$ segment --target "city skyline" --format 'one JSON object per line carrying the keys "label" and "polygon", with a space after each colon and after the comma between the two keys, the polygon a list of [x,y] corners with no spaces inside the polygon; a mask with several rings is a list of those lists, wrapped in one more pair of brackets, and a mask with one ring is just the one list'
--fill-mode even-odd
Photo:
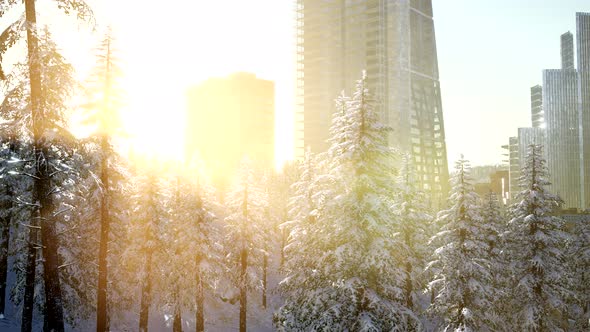
{"label": "city skyline", "polygon": [[[491,3],[463,0],[442,1],[434,0],[433,6],[448,160],[450,167],[462,153],[475,165],[498,164],[503,159],[501,146],[506,144],[506,137],[517,135],[517,128],[530,126],[530,87],[542,83],[542,69],[560,68],[559,36],[565,32],[575,32],[575,12],[590,12],[590,4],[580,0],[550,1],[523,0],[518,2],[503,0]],[[186,88],[212,77],[222,77],[234,72],[242,71],[255,73],[260,78],[276,81],[277,159],[290,160],[294,154],[295,52],[294,27],[294,1],[253,0],[247,5],[239,1],[228,1],[237,9],[227,14],[225,5],[211,3],[199,4],[178,0],[172,0],[173,6],[160,9],[161,23],[175,29],[191,31],[193,43],[184,43],[182,34],[171,34],[148,21],[149,15],[135,17],[133,26],[127,23],[126,16],[134,8],[112,1],[104,1],[97,10],[97,16],[108,14],[121,42],[123,57],[141,59],[130,64],[130,82],[141,82],[136,90],[156,91],[156,86],[142,80],[143,68],[159,61],[164,54],[173,53],[183,60],[167,64],[166,68],[154,68],[157,76],[170,83],[164,86],[163,97],[157,104],[163,107],[167,103],[173,106],[167,121],[162,122],[156,110],[144,118],[144,129],[139,129],[143,144],[158,144],[149,135],[149,131],[158,126],[174,127],[181,117],[183,95]],[[151,45],[134,39],[141,28],[146,39],[154,37],[163,47],[155,53],[140,44]],[[78,45],[81,38],[74,36],[63,42]],[[79,53],[89,53],[82,47],[76,47],[72,59]],[[212,19],[223,14],[231,24]],[[172,129],[170,140],[182,140]],[[173,13],[180,13],[182,20],[172,20]],[[110,15],[112,6],[117,6],[116,15]],[[212,38],[208,33],[216,30],[217,38]],[[137,109],[147,102],[139,100]],[[457,16],[462,11],[470,14]],[[465,140],[465,136],[478,139]]]}
{"label": "city skyline", "polygon": [[[531,127],[530,88],[542,83],[542,69],[561,69],[560,36],[569,30],[575,36],[576,12],[590,12],[590,5],[585,1],[539,1],[523,0],[518,2],[503,0],[491,2],[455,0],[450,1],[433,1],[441,86],[449,164],[453,163],[462,152],[475,165],[500,164],[505,158],[501,146],[508,143],[508,137],[516,136],[520,127]],[[457,19],[456,14],[459,10],[470,14]],[[465,141],[465,136],[479,138]]]}

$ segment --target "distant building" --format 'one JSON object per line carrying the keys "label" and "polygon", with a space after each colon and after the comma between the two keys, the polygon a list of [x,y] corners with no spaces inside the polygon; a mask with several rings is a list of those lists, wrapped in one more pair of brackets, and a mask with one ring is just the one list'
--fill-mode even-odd
{"label": "distant building", "polygon": [[543,102],[545,115],[546,131],[545,152],[547,156],[547,164],[550,174],[551,190],[563,199],[566,207],[578,208],[580,203],[580,131],[578,123],[577,72],[573,69],[549,69],[543,71],[543,85],[544,89]]}
{"label": "distant building", "polygon": [[545,141],[544,128],[532,128],[528,127],[526,128],[518,128],[518,137],[510,137],[509,154],[510,155],[509,162],[509,198],[514,199],[518,193],[523,189],[520,186],[519,180],[523,166],[524,168],[528,150],[530,145],[544,145]]}
{"label": "distant building", "polygon": [[519,191],[519,181],[520,171],[519,150],[518,137],[509,137],[509,143],[506,147],[508,151],[509,175],[509,198],[513,199]]}
{"label": "distant building", "polygon": [[523,128],[518,128],[518,157],[521,170],[525,166],[524,162],[526,159],[530,145],[545,145],[545,134],[543,128],[534,128],[527,127]]}
{"label": "distant building", "polygon": [[246,73],[237,73],[224,78],[212,78],[193,88],[188,91],[186,134],[186,154],[188,158],[197,154],[204,162],[207,168],[219,185],[225,185],[228,177],[230,177],[241,160],[246,157],[256,164],[269,168],[274,166],[275,136],[275,123],[274,82],[257,78],[254,74]]}
{"label": "distant building", "polygon": [[583,209],[590,209],[590,13],[576,13],[576,30],[577,52],[578,76],[578,109],[579,129],[580,133],[579,137],[580,155],[580,204]]}
{"label": "distant building", "polygon": [[542,98],[543,91],[542,86],[538,85],[534,85],[536,86],[531,87],[530,91],[531,103],[531,113],[532,127],[537,128],[541,128],[545,126],[544,121],[543,107]]}
{"label": "distant building", "polygon": [[560,45],[561,51],[561,55],[562,69],[574,69],[574,48],[573,35],[569,31],[561,35]]}
{"label": "distant building", "polygon": [[[496,166],[491,167],[486,167],[487,169],[494,170],[487,174],[487,176],[485,180],[480,179],[478,180],[474,178],[475,183],[474,185],[475,191],[483,200],[491,192],[497,195],[499,201],[505,204],[508,202],[508,192],[509,170],[496,170],[499,168]],[[484,170],[485,168],[480,169]]]}
{"label": "distant building", "polygon": [[498,198],[501,199],[505,204],[509,197],[509,170],[498,170],[490,175],[490,190],[498,195]]}
{"label": "distant building", "polygon": [[[523,164],[523,158],[526,154],[526,147],[523,142],[540,135],[532,129],[545,128],[543,145],[552,185],[549,189],[560,196],[564,201],[563,209],[590,209],[590,13],[576,13],[576,46],[572,34],[568,31],[560,36],[561,69],[543,69],[543,85],[531,86],[531,118],[533,128],[520,128],[518,138],[510,138],[510,145],[502,146],[508,150],[510,170],[510,192],[512,197],[518,191],[516,179]],[[577,50],[577,70],[574,66],[574,54]]]}
{"label": "distant building", "polygon": [[296,154],[300,157],[308,146],[314,152],[326,151],[335,98],[343,91],[350,94],[364,69],[367,73],[368,86],[376,102],[376,107],[382,122],[394,128],[389,137],[389,145],[411,154],[416,170],[418,183],[435,204],[444,202],[448,191],[448,169],[434,24],[431,0],[412,1],[390,0],[354,0],[296,0],[297,31],[297,79]]}

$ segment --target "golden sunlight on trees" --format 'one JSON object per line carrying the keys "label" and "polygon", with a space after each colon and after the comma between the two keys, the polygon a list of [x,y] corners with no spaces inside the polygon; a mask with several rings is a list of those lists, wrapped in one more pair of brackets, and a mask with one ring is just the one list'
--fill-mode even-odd
{"label": "golden sunlight on trees", "polygon": [[[398,136],[383,112],[383,90],[407,89],[394,84],[374,86],[384,71],[371,76],[365,71],[337,78],[347,87],[338,96],[308,84],[309,99],[330,105],[316,113],[299,113],[298,124],[308,123],[318,137],[327,134],[325,152],[308,148],[300,160],[287,162],[293,131],[278,125],[292,110],[284,106],[286,87],[255,66],[239,66],[247,60],[276,71],[293,64],[265,51],[272,28],[244,15],[256,10],[250,1],[234,1],[230,11],[226,2],[172,0],[156,4],[109,0],[0,0],[0,145],[0,331],[233,331],[520,331],[587,331],[589,319],[590,220],[586,214],[574,220],[560,216],[561,198],[552,194],[542,147],[533,145],[522,159],[521,192],[506,205],[492,193],[481,198],[470,178],[470,163],[461,157],[453,174],[450,193],[442,193],[444,138],[440,108],[430,129],[419,117],[429,102],[428,97],[400,107],[415,126],[402,129],[413,135],[421,125],[437,140]],[[406,85],[414,94],[426,88],[440,92],[432,77],[420,76],[422,83]],[[429,1],[408,1],[413,14],[427,19]],[[391,144],[401,140],[411,142],[419,156]],[[306,66],[324,67],[327,56]],[[269,10],[282,1],[264,0]],[[327,70],[348,64],[343,59]],[[299,1],[298,13],[306,9]],[[215,58],[207,47],[219,53]]]}

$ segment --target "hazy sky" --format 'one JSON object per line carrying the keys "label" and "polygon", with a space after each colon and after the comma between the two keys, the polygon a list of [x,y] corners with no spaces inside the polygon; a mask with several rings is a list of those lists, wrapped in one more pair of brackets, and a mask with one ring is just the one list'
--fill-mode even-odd
{"label": "hazy sky", "polygon": [[[138,139],[145,145],[159,145],[162,150],[177,145],[182,139],[182,119],[184,110],[184,93],[188,85],[195,84],[211,76],[223,76],[236,71],[248,71],[276,82],[277,138],[277,155],[280,160],[291,158],[293,151],[294,37],[293,22],[294,0],[241,0],[207,1],[169,0],[164,3],[156,0],[144,0],[137,11],[137,1],[93,0],[100,24],[112,23],[117,34],[122,58],[126,61],[127,79],[133,106],[129,120],[138,132]],[[568,30],[575,34],[575,11],[590,11],[590,0],[433,0],[448,158],[451,165],[462,152],[474,165],[499,163],[503,159],[501,145],[506,144],[509,136],[515,136],[519,127],[530,126],[530,112],[529,87],[542,83],[541,69],[560,67],[559,36]],[[68,24],[55,24],[64,45],[75,62],[91,64],[87,47],[93,43],[76,33],[84,28],[74,29]],[[158,129],[166,134],[164,141],[154,134]]]}
{"label": "hazy sky", "polygon": [[475,0],[433,0],[437,44],[448,157],[450,164],[462,153],[475,164],[497,164],[503,159],[501,145],[507,144],[509,136],[516,136],[518,127],[531,127],[530,112],[530,87],[542,83],[542,69],[560,68],[560,35],[569,30],[575,35],[575,11],[590,11],[590,1],[584,0]]}

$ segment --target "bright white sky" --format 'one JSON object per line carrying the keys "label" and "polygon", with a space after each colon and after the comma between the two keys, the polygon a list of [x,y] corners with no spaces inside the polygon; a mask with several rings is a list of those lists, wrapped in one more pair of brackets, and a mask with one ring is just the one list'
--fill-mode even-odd
{"label": "bright white sky", "polygon": [[[117,34],[122,57],[125,62],[132,103],[126,119],[136,135],[136,148],[140,150],[155,145],[162,153],[171,147],[178,147],[167,154],[178,154],[181,150],[185,88],[212,76],[223,76],[236,71],[247,71],[276,82],[277,140],[277,155],[280,160],[291,159],[293,152],[294,37],[293,22],[294,0],[248,0],[201,1],[181,0],[154,1],[90,0],[96,10],[99,28],[112,24]],[[499,163],[503,159],[501,145],[506,144],[509,136],[516,136],[517,128],[530,125],[529,87],[541,83],[541,69],[559,67],[559,35],[568,30],[575,34],[575,11],[590,11],[590,0],[434,0],[434,12],[449,165],[462,153],[475,165]],[[82,71],[94,61],[88,55],[93,43],[85,27],[62,19],[53,25],[65,51]],[[163,141],[156,132],[165,134]]]}

